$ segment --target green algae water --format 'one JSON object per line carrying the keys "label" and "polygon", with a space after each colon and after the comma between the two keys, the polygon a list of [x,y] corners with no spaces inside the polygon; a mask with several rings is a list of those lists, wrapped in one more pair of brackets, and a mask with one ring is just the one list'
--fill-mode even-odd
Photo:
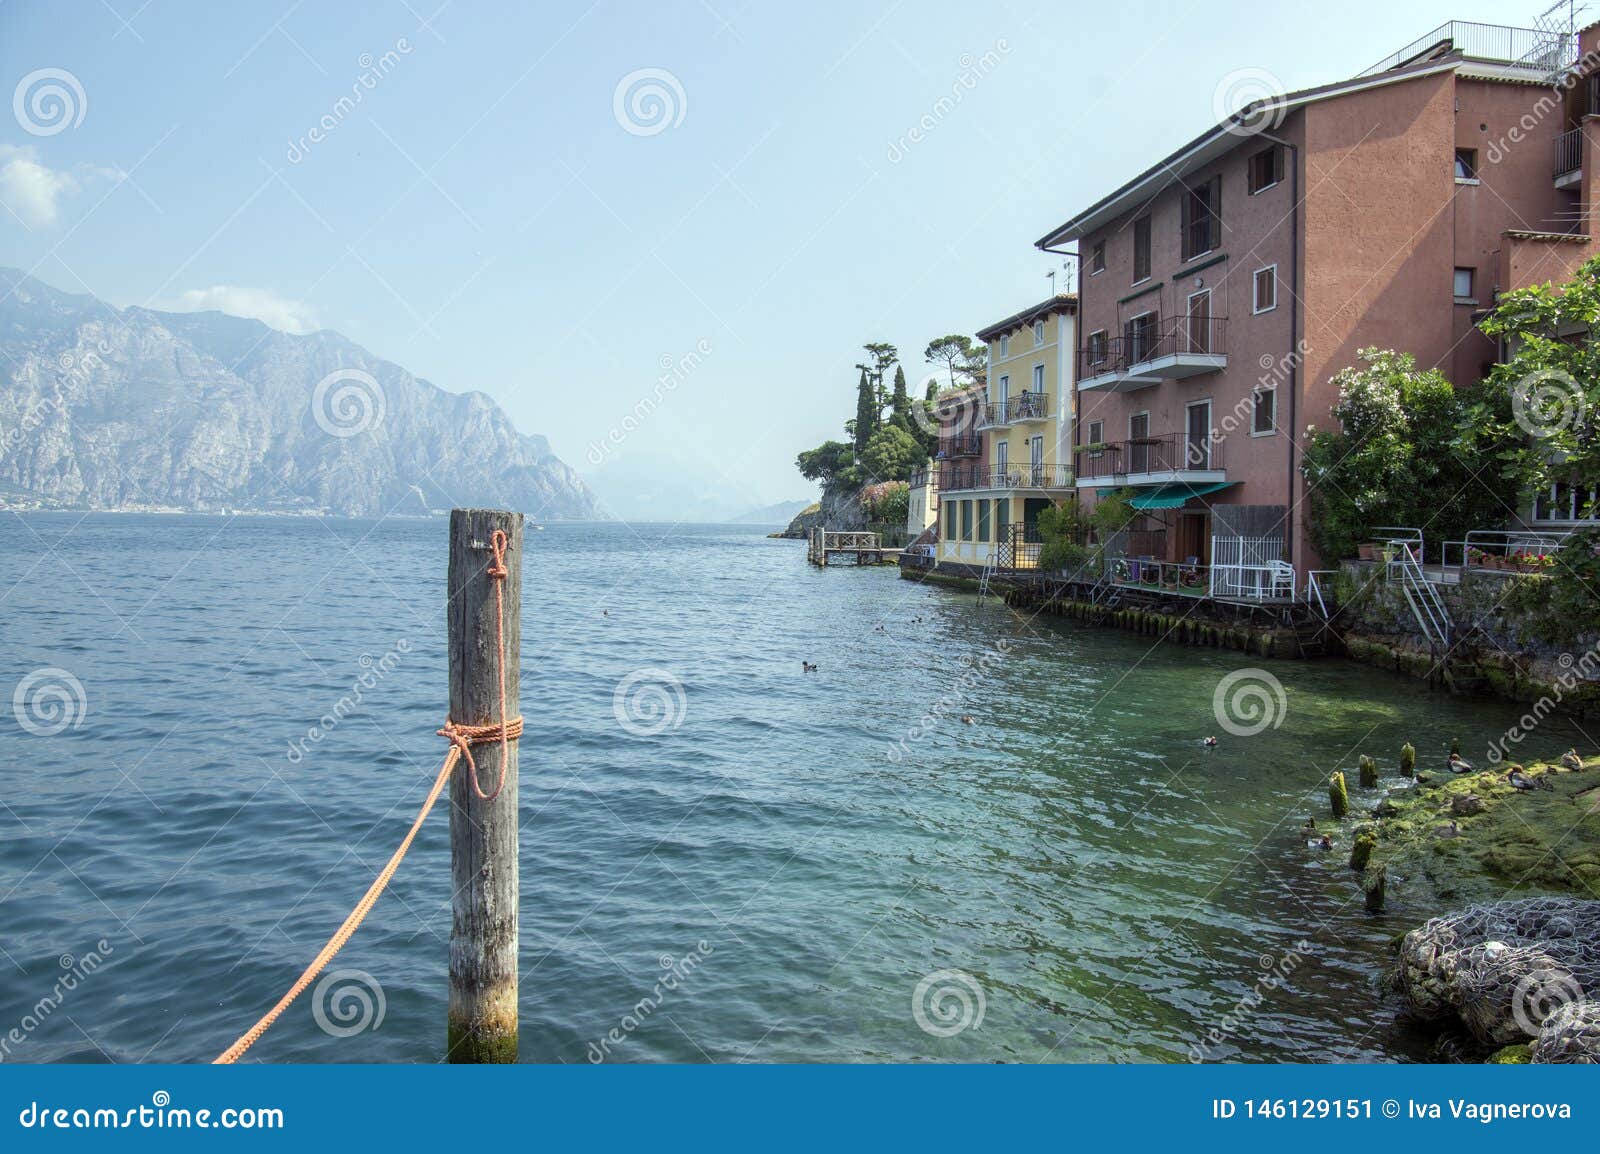
{"label": "green algae water", "polygon": [[[1355,788],[1358,755],[1373,754],[1386,789],[1408,738],[1428,771],[1457,736],[1470,759],[1523,712],[1506,704],[1460,701],[1347,662],[1272,662],[1092,629],[901,580],[893,569],[810,568],[801,543],[767,540],[758,529],[559,524],[527,535],[523,635],[521,1054],[524,1061],[1342,1061],[1426,1058],[1428,1040],[1399,1020],[1378,979],[1389,939],[1437,910],[1426,886],[1392,875],[1387,913],[1367,916],[1347,866],[1352,829],[1325,821],[1327,775],[1344,768],[1359,812],[1381,794]],[[32,515],[0,522],[0,590],[5,602],[0,701],[28,681],[22,704],[0,716],[0,1034],[18,1024],[5,1061],[208,1061],[277,998],[352,906],[405,830],[443,754],[445,522]],[[446,813],[433,815],[388,893],[330,971],[251,1052],[262,1061],[427,1062],[443,1057],[450,904]],[[1227,732],[1214,711],[1219,684],[1265,687],[1251,737]],[[1570,722],[1550,719],[1523,744],[1530,758],[1585,742]],[[1300,828],[1313,813],[1337,844],[1320,852]],[[42,708],[52,683],[69,716]]]}

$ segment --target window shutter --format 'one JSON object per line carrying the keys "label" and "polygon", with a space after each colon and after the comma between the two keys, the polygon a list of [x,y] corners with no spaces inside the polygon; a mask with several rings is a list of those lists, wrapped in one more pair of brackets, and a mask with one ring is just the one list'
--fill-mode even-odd
{"label": "window shutter", "polygon": [[1209,218],[1208,225],[1209,249],[1214,250],[1219,248],[1222,240],[1221,233],[1221,174],[1212,177],[1210,184],[1208,200]]}
{"label": "window shutter", "polygon": [[1281,182],[1284,177],[1284,148],[1280,145],[1274,145],[1272,149],[1272,181]]}

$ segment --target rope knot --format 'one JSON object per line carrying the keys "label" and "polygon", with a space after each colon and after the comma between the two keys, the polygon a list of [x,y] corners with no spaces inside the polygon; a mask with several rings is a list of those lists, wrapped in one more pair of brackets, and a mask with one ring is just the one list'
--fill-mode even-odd
{"label": "rope knot", "polygon": [[505,561],[505,552],[508,546],[508,536],[503,530],[496,529],[491,536],[491,548],[495,558],[486,571],[489,577],[495,579],[505,579],[508,575],[508,571]]}
{"label": "rope knot", "polygon": [[[507,742],[520,739],[523,731],[523,719],[519,716],[502,722],[479,725],[463,725],[448,718],[436,733],[451,742],[459,756],[466,761],[470,774],[470,782],[475,794],[482,800],[491,801],[498,797],[505,784],[507,765]],[[472,746],[499,742],[502,753],[499,782],[491,793],[484,792],[479,784],[475,760],[472,754]]]}

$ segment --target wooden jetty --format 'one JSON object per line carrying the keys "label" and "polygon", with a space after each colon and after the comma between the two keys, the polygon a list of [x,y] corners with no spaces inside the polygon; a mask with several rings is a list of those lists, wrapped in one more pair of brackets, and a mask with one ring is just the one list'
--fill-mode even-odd
{"label": "wooden jetty", "polygon": [[904,549],[883,547],[876,532],[854,531],[829,531],[819,525],[808,533],[808,561],[820,567],[827,567],[834,559],[847,555],[853,558],[855,565],[897,564]]}

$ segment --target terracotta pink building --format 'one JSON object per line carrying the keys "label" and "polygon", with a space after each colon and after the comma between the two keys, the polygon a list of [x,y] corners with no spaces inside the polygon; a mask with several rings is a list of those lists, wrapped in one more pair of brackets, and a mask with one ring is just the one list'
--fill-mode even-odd
{"label": "terracotta pink building", "polygon": [[1129,485],[1145,515],[1128,552],[1205,564],[1246,538],[1272,546],[1302,574],[1319,563],[1308,545],[1301,449],[1307,425],[1329,426],[1336,393],[1329,379],[1369,345],[1408,351],[1459,384],[1477,380],[1499,352],[1474,326],[1501,290],[1564,275],[1594,249],[1586,223],[1600,185],[1600,90],[1590,78],[1597,28],[1570,35],[1453,21],[1354,78],[1249,106],[1078,213],[1037,243],[1050,252],[1075,243],[1081,264],[1075,474],[1080,496]]}

